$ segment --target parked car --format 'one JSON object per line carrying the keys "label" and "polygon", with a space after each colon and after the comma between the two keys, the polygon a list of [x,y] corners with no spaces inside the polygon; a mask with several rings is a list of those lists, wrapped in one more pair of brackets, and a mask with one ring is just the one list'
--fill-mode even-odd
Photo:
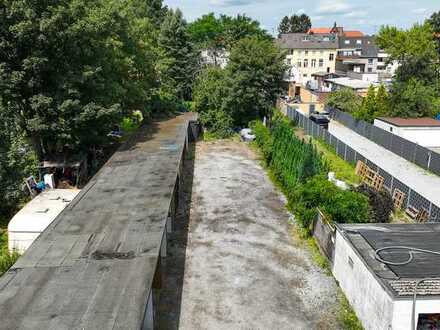
{"label": "parked car", "polygon": [[308,118],[320,126],[325,129],[328,129],[328,126],[330,121],[328,117],[329,116],[324,115],[320,113],[314,113]]}

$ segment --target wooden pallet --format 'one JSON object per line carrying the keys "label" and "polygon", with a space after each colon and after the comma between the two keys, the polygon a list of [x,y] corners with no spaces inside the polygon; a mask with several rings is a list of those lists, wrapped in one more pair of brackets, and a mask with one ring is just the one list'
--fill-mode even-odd
{"label": "wooden pallet", "polygon": [[394,206],[396,210],[402,209],[406,196],[407,195],[400,190],[396,188],[397,189],[394,189],[393,197]]}

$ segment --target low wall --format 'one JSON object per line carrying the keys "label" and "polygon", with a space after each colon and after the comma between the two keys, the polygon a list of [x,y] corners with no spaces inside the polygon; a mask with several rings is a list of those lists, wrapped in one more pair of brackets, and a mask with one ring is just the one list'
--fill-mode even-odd
{"label": "low wall", "polygon": [[327,258],[332,265],[334,261],[335,243],[335,236],[336,232],[334,226],[328,222],[322,212],[318,210],[318,213],[313,224],[313,228],[312,232],[315,239],[321,251]]}

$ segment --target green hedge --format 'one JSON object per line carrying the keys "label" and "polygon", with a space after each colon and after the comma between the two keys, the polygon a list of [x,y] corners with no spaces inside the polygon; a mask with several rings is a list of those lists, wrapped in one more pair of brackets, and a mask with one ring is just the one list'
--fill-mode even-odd
{"label": "green hedge", "polygon": [[286,193],[290,208],[292,208],[298,221],[307,230],[316,215],[318,206],[331,221],[342,223],[361,223],[370,221],[370,208],[367,197],[360,193],[352,191],[344,191],[340,189],[326,179],[329,166],[313,145],[302,140],[295,135],[294,127],[283,117],[277,114],[274,118],[270,129],[258,121],[250,124],[256,137],[255,142],[260,148],[267,163]]}

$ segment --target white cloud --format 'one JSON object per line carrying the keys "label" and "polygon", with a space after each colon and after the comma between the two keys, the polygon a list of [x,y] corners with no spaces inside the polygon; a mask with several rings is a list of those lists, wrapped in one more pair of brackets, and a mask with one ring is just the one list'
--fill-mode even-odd
{"label": "white cloud", "polygon": [[315,11],[317,14],[325,16],[330,15],[342,15],[350,13],[354,8],[355,7],[347,3],[343,0],[324,0],[319,3],[319,4]]}
{"label": "white cloud", "polygon": [[415,14],[423,14],[428,10],[425,8],[415,8],[417,9],[413,9],[412,12]]}

